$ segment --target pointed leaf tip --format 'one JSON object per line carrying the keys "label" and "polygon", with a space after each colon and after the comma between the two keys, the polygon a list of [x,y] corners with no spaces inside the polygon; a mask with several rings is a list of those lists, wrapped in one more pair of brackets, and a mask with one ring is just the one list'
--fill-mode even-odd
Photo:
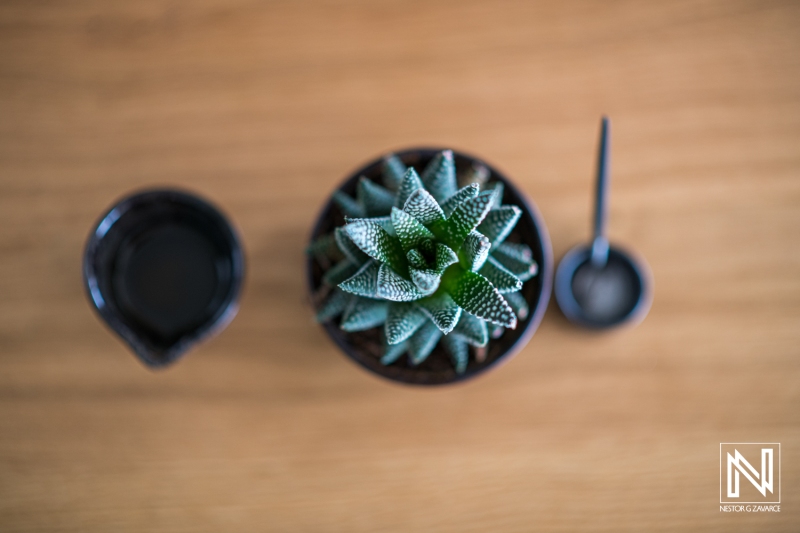
{"label": "pointed leaf tip", "polygon": [[395,195],[390,191],[382,186],[375,183],[363,176],[359,180],[357,188],[357,197],[358,201],[363,207],[365,216],[370,217],[378,217],[388,215],[390,212],[395,200]]}
{"label": "pointed leaf tip", "polygon": [[402,208],[413,192],[420,189],[423,189],[423,184],[414,168],[412,167],[407,169],[399,188],[397,194],[395,201],[395,207]]}
{"label": "pointed leaf tip", "polygon": [[404,276],[408,275],[407,261],[401,245],[399,239],[388,234],[380,224],[369,219],[361,219],[350,222],[344,226],[344,230],[349,238],[366,254],[382,263],[385,263]]}
{"label": "pointed leaf tip", "polygon": [[389,345],[393,345],[403,342],[416,332],[426,319],[425,314],[421,311],[412,303],[393,303],[389,305],[389,310],[386,322],[384,326],[385,330],[386,340]]}
{"label": "pointed leaf tip", "polygon": [[414,217],[423,225],[429,226],[435,223],[443,222],[445,218],[444,213],[432,195],[424,189],[421,188],[414,191],[408,198],[403,206],[403,211]]}
{"label": "pointed leaf tip", "polygon": [[434,235],[417,220],[417,219],[405,212],[393,207],[391,217],[395,233],[400,240],[402,247],[406,252],[418,246],[425,240],[433,239]]}
{"label": "pointed leaf tip", "polygon": [[396,191],[399,189],[407,170],[406,166],[402,162],[396,155],[391,154],[383,158],[383,177],[384,185],[391,190]]}
{"label": "pointed leaf tip", "polygon": [[456,191],[456,179],[454,159],[452,150],[444,150],[436,155],[423,172],[421,179],[425,187],[438,202],[442,202],[453,195]]}
{"label": "pointed leaf tip", "polygon": [[441,204],[442,210],[448,218],[452,213],[460,204],[466,200],[476,197],[479,193],[480,188],[478,184],[470,184],[460,189],[454,194]]}
{"label": "pointed leaf tip", "polygon": [[446,285],[454,301],[466,311],[477,317],[508,328],[515,329],[517,322],[517,318],[512,309],[501,295],[486,278],[474,272],[465,271]]}

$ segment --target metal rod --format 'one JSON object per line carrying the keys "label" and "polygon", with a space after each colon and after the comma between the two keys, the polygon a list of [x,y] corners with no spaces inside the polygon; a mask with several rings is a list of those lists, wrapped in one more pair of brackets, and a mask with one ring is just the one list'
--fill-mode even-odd
{"label": "metal rod", "polygon": [[594,220],[594,233],[592,245],[591,262],[595,268],[604,268],[608,260],[609,246],[607,236],[608,206],[610,171],[610,120],[604,115],[601,122],[601,131],[598,161]]}

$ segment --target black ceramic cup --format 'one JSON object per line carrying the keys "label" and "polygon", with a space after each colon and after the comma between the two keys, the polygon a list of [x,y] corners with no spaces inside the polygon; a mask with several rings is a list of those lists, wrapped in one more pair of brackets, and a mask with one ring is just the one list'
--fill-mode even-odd
{"label": "black ceramic cup", "polygon": [[[417,385],[439,385],[457,382],[472,378],[509,360],[530,340],[542,320],[551,294],[553,271],[552,249],[547,230],[538,209],[499,171],[479,159],[454,150],[454,160],[458,174],[480,164],[490,171],[488,182],[501,181],[504,186],[503,204],[519,206],[523,213],[507,241],[524,243],[531,247],[533,255],[539,267],[538,274],[523,284],[522,293],[530,307],[527,316],[520,318],[516,330],[506,329],[499,338],[492,338],[487,346],[485,359],[478,361],[471,357],[465,373],[457,374],[440,344],[423,363],[413,367],[405,363],[405,357],[388,366],[380,363],[381,327],[359,332],[349,333],[340,329],[338,319],[323,324],[325,331],[347,356],[365,369],[390,380]],[[329,197],[316,222],[311,235],[311,241],[345,224],[344,216]],[[379,157],[353,172],[337,189],[353,197],[361,175],[380,183],[383,163]],[[443,149],[416,148],[394,152],[406,166],[421,170]],[[308,286],[312,296],[321,288],[323,270],[313,257],[308,256],[306,262]]]}
{"label": "black ceramic cup", "polygon": [[83,263],[84,282],[89,300],[99,315],[130,347],[138,358],[149,367],[161,367],[173,362],[196,343],[221,331],[235,316],[244,273],[244,259],[239,239],[231,225],[219,211],[207,202],[189,193],[170,189],[144,191],[125,197],[109,209],[95,225],[86,244]]}

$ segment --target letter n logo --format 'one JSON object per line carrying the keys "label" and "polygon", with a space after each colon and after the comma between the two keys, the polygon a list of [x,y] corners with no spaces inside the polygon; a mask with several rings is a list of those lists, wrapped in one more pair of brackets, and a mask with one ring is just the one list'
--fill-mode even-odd
{"label": "letter n logo", "polygon": [[780,503],[780,443],[720,443],[720,503]]}

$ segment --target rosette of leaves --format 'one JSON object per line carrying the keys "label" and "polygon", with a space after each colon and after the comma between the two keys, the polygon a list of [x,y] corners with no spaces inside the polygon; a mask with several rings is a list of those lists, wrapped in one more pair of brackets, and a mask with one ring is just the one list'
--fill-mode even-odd
{"label": "rosette of leaves", "polygon": [[468,365],[470,346],[482,347],[506,328],[513,328],[527,315],[528,306],[520,291],[525,281],[537,274],[537,266],[529,246],[505,241],[521,216],[520,207],[502,204],[503,183],[485,184],[490,172],[481,165],[457,177],[452,151],[439,152],[420,174],[413,168],[408,168],[395,156],[385,157],[381,185],[361,176],[354,199],[337,190],[332,199],[345,215],[346,224],[311,244],[309,250],[327,269],[323,277],[323,292],[327,295],[316,315],[321,323],[341,316],[340,327],[349,333],[382,326],[384,343],[381,362],[389,366],[406,353],[412,366],[425,361],[439,342],[449,355],[457,373],[463,373]]}

